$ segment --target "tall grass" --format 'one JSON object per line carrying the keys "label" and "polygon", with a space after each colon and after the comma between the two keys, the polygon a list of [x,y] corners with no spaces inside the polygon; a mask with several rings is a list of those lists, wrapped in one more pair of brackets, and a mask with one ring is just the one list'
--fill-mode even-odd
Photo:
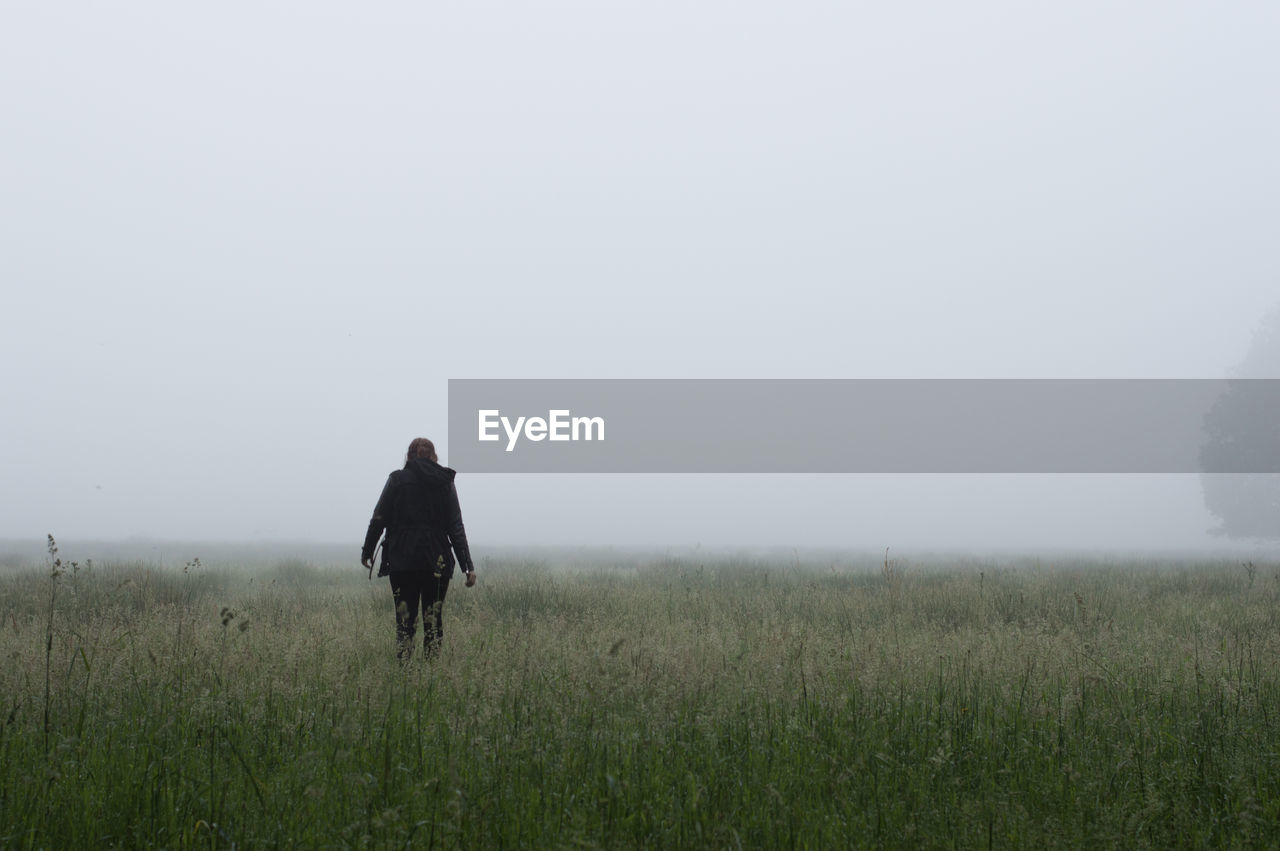
{"label": "tall grass", "polygon": [[260,571],[105,564],[55,577],[36,569],[1,579],[0,843],[7,847],[486,847],[1201,846],[1273,846],[1280,842],[1280,623],[1280,575],[1274,566],[1132,564],[919,570],[886,561],[887,568],[862,571],[670,561],[645,567],[558,572],[536,565],[492,564],[475,589],[450,589],[441,657],[398,665],[389,590],[353,566],[348,575],[291,562]]}

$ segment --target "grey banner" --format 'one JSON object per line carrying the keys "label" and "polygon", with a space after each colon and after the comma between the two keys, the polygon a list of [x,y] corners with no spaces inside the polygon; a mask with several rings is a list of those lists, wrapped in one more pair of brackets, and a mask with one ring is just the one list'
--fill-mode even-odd
{"label": "grey banner", "polygon": [[1209,380],[1028,379],[738,380],[714,379],[449,379],[449,465],[468,472],[536,473],[1280,473],[1280,379]]}

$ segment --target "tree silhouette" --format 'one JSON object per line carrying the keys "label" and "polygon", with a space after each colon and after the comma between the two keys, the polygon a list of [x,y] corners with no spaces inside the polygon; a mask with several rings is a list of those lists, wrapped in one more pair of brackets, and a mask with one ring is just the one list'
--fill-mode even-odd
{"label": "tree silhouette", "polygon": [[[1280,442],[1280,417],[1273,416],[1274,403],[1259,405],[1259,394],[1231,385],[1206,415],[1204,426],[1207,439],[1201,450],[1202,467],[1207,470],[1228,470],[1236,472],[1205,473],[1200,477],[1206,508],[1222,522],[1212,533],[1237,538],[1280,539],[1280,474],[1254,471],[1260,466],[1268,470],[1267,461],[1276,458]],[[1236,369],[1232,377],[1241,379],[1280,378],[1280,310],[1280,305],[1267,314],[1254,337],[1246,357]]]}

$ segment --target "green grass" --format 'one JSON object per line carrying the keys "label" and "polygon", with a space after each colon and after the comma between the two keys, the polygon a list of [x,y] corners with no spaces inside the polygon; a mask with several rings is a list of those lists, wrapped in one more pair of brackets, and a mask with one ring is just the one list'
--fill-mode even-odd
{"label": "green grass", "polygon": [[395,663],[390,591],[357,568],[335,573],[292,562],[258,570],[101,565],[51,577],[47,568],[0,577],[0,845],[7,847],[697,847],[1276,846],[1280,841],[1280,575],[1273,566],[1138,564],[867,570],[667,561],[631,569],[557,571],[535,564],[491,564],[474,590],[456,582],[446,603],[445,648],[436,662]]}

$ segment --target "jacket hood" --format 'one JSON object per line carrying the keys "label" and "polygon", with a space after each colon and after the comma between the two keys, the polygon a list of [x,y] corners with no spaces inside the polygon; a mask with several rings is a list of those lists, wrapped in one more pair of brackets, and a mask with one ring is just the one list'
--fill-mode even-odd
{"label": "jacket hood", "polygon": [[424,484],[438,486],[447,486],[452,483],[456,475],[456,471],[425,458],[418,457],[407,462],[404,469],[416,479]]}

